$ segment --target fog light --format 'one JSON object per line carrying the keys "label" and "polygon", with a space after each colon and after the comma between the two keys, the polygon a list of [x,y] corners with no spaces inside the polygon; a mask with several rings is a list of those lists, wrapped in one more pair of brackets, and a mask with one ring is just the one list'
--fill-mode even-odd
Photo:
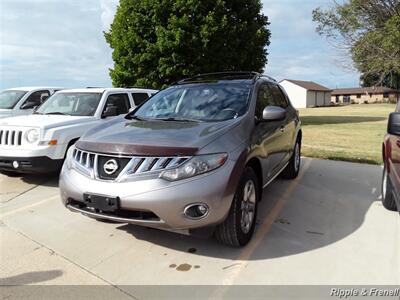
{"label": "fog light", "polygon": [[208,210],[207,207],[206,207],[203,205],[199,205],[198,207],[197,205],[197,209],[199,213],[199,214],[204,215],[206,214]]}
{"label": "fog light", "polygon": [[205,204],[200,204],[202,203],[198,204],[192,204],[186,207],[184,211],[185,216],[191,219],[200,219],[205,217],[208,215],[209,209],[207,205]]}
{"label": "fog light", "polygon": [[13,163],[12,164],[15,169],[16,169],[20,166],[19,165],[18,161],[13,161]]}

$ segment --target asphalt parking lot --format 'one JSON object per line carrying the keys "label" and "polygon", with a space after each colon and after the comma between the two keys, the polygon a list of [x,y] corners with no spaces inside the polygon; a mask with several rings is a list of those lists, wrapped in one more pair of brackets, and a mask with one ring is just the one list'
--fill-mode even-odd
{"label": "asphalt parking lot", "polygon": [[232,249],[219,244],[214,239],[201,239],[174,233],[122,224],[102,223],[69,211],[60,202],[56,178],[32,176],[18,177],[0,176],[1,224],[0,228],[1,258],[0,284],[7,285],[33,284],[56,285],[171,285],[178,284],[225,285],[229,284],[320,285],[400,285],[400,214],[385,210],[379,201],[380,193],[381,168],[377,166],[303,158],[302,173],[296,181],[277,180],[264,190],[263,200],[259,208],[256,233],[251,243],[243,249]]}

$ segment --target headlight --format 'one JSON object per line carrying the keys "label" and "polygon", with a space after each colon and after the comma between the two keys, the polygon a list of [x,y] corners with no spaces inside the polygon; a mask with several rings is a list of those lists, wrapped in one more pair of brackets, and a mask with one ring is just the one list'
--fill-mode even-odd
{"label": "headlight", "polygon": [[73,158],[73,153],[75,149],[75,146],[72,146],[68,149],[65,161],[65,164],[68,169],[74,169],[75,167],[75,162]]}
{"label": "headlight", "polygon": [[35,143],[39,140],[40,134],[38,130],[36,129],[29,129],[25,134],[25,140],[29,143]]}
{"label": "headlight", "polygon": [[170,181],[174,181],[192,177],[209,172],[218,168],[222,166],[226,161],[229,156],[225,153],[219,153],[221,154],[202,155],[196,156],[191,159],[178,168],[163,171],[159,177]]}

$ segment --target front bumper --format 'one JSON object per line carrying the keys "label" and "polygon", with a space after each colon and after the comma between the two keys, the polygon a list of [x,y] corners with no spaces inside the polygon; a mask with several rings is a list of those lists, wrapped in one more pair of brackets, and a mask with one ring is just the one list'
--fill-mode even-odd
{"label": "front bumper", "polygon": [[[46,156],[34,157],[12,157],[8,156],[6,157],[0,156],[0,170],[7,171],[22,173],[49,173],[58,172],[61,168],[63,163],[63,159],[54,160]],[[16,169],[13,165],[14,161],[18,163],[18,167]]]}
{"label": "front bumper", "polygon": [[[118,222],[135,224],[150,227],[181,230],[199,228],[211,226],[221,223],[226,217],[229,211],[234,194],[232,187],[232,171],[236,165],[234,161],[228,160],[224,166],[210,173],[184,180],[172,182],[157,178],[139,180],[128,182],[113,182],[94,180],[64,166],[61,173],[59,185],[63,204],[72,211],[79,212],[92,217],[111,220]],[[116,213],[109,214],[100,212],[89,211],[84,203],[84,193],[101,195],[119,198],[120,210]],[[195,203],[207,204],[209,212],[203,219],[191,219],[184,215],[185,207]]]}

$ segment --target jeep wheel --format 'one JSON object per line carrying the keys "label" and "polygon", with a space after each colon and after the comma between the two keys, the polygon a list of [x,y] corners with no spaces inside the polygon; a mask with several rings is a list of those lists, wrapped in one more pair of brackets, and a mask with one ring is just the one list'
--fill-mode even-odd
{"label": "jeep wheel", "polygon": [[385,164],[383,171],[382,182],[382,203],[385,208],[392,211],[397,211],[397,205],[396,205],[393,193],[393,188],[391,183],[389,177],[386,166]]}
{"label": "jeep wheel", "polygon": [[301,143],[299,139],[297,139],[293,152],[292,156],[288,164],[281,174],[281,177],[285,179],[293,179],[297,177],[298,176],[301,164]]}
{"label": "jeep wheel", "polygon": [[244,172],[238,186],[228,215],[224,222],[217,226],[215,233],[216,238],[222,243],[234,247],[240,247],[246,245],[250,240],[253,234],[256,221],[258,197],[259,197],[258,189],[259,189],[257,177],[253,169],[249,167],[247,167]]}

